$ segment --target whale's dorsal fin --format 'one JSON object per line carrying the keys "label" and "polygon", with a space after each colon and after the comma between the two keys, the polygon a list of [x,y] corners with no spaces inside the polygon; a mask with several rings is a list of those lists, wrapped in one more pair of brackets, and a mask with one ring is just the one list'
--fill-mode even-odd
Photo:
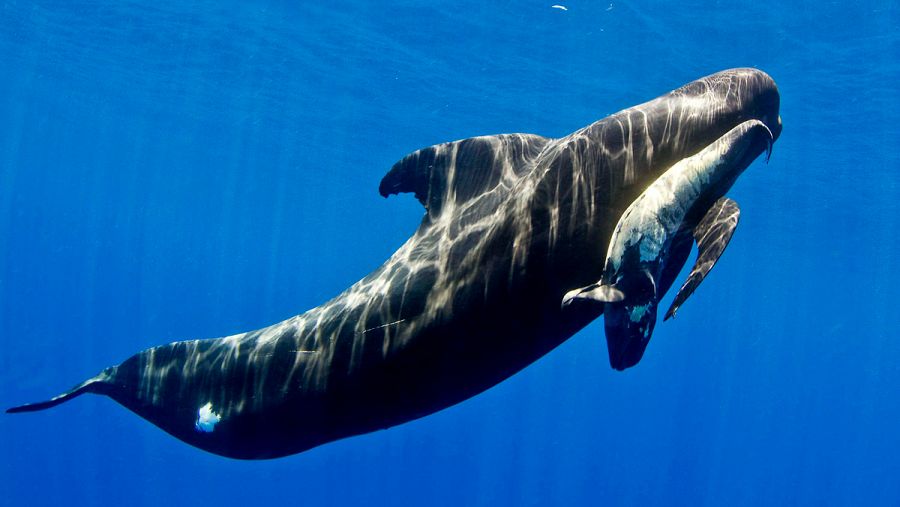
{"label": "whale's dorsal fin", "polygon": [[673,317],[679,308],[696,289],[715,264],[729,243],[739,220],[740,210],[736,202],[723,196],[713,204],[692,232],[698,247],[698,256],[690,274],[675,297],[663,320]]}
{"label": "whale's dorsal fin", "polygon": [[529,134],[504,134],[476,137],[427,147],[413,152],[396,163],[381,181],[379,191],[383,197],[398,193],[413,192],[418,200],[425,206],[429,216],[436,217],[449,199],[462,203],[489,191],[505,181],[510,182],[532,166],[531,162],[550,140],[540,136]]}

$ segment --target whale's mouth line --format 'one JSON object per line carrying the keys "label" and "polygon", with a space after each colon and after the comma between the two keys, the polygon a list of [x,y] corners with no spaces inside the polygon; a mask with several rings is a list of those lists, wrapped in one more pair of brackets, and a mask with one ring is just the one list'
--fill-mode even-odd
{"label": "whale's mouth line", "polygon": [[766,129],[769,134],[768,145],[766,151],[766,163],[769,160],[774,142],[779,138],[782,130],[782,123],[780,113],[774,112],[775,118],[773,122],[771,119],[771,115],[767,114],[761,115],[761,118],[756,118]]}
{"label": "whale's mouth line", "polygon": [[[732,130],[745,123],[752,122],[756,122],[756,125],[763,127],[769,136],[765,139],[766,145],[764,149],[765,155],[764,162],[768,163],[772,153],[774,143],[778,136],[766,122],[764,118],[760,119],[754,118],[753,119],[738,123],[732,127]],[[741,160],[735,163],[735,165],[748,165],[754,161],[760,154],[751,152],[744,155]]]}
{"label": "whale's mouth line", "polygon": [[[731,131],[745,123],[752,122],[756,122],[765,129],[768,134],[764,151],[765,155],[764,162],[768,164],[772,154],[774,143],[780,135],[781,127],[780,115],[776,117],[776,121],[774,125],[769,124],[770,115],[764,114],[759,117],[751,116],[750,118],[736,122],[727,128],[726,133]],[[735,162],[735,166],[742,165],[749,166],[761,153],[746,153],[740,161]],[[710,145],[701,146],[695,153],[689,156],[695,155]]]}
{"label": "whale's mouth line", "polygon": [[[765,149],[765,155],[764,162],[768,164],[773,150],[773,146],[777,136],[769,125],[763,120],[757,120],[759,125],[763,127],[769,136],[765,140],[766,144]],[[759,155],[752,152],[745,154],[746,160],[741,161],[736,165],[742,165],[749,166]]]}
{"label": "whale's mouth line", "polygon": [[767,139],[766,150],[765,162],[768,163],[771,157],[774,141],[774,136],[770,128],[764,124],[763,124],[768,132],[770,137]]}

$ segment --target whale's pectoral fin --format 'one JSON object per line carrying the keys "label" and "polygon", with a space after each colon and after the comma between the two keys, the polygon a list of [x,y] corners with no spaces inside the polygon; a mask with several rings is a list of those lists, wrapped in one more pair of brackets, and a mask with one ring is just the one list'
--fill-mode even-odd
{"label": "whale's pectoral fin", "polygon": [[380,182],[379,192],[384,197],[398,193],[413,192],[418,200],[425,206],[429,217],[433,218],[438,216],[450,198],[458,204],[468,201],[506,183],[531,167],[530,163],[550,140],[540,136],[528,134],[505,134],[471,138],[427,147],[411,153],[396,163]]}
{"label": "whale's pectoral fin", "polygon": [[663,320],[673,317],[680,307],[696,289],[710,271],[724,251],[731,239],[739,220],[740,210],[736,202],[723,196],[713,204],[692,232],[698,247],[698,256],[690,274],[675,297]]}
{"label": "whale's pectoral fin", "polygon": [[603,305],[607,303],[619,302],[625,299],[625,294],[620,290],[614,286],[608,285],[603,285],[599,282],[594,284],[567,292],[564,296],[561,305],[563,309],[575,303],[580,303],[598,304]]}

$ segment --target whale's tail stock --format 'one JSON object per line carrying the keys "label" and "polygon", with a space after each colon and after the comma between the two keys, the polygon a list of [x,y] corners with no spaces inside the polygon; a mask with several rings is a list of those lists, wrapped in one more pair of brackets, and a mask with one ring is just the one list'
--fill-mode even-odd
{"label": "whale's tail stock", "polygon": [[112,385],[110,381],[116,368],[108,368],[96,376],[86,380],[67,391],[48,400],[30,403],[6,409],[6,413],[18,413],[39,411],[51,408],[86,393],[107,394],[111,389]]}

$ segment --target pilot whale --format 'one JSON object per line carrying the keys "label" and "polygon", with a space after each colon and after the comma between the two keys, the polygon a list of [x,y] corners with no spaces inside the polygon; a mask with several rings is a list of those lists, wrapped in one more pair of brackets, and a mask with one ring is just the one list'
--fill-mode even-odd
{"label": "pilot whale", "polygon": [[[483,136],[423,148],[404,157],[391,168],[379,185],[382,196],[412,192],[426,210],[414,235],[379,268],[325,304],[266,328],[223,338],[181,341],[144,350],[49,400],[7,409],[11,413],[47,409],[85,393],[104,394],[187,444],[233,459],[268,459],[294,454],[333,440],[385,428],[433,413],[480,393],[528,366],[608,310],[606,332],[612,368],[623,369],[638,363],[653,330],[641,320],[668,290],[697,243],[698,261],[676,297],[678,307],[692,293],[725,248],[736,224],[736,204],[723,196],[746,167],[771,146],[781,132],[778,89],[763,71],[745,68],[722,71],[687,84],[656,99],[622,111],[558,139],[526,134]],[[657,183],[673,170],[689,166],[695,170],[687,181],[683,174],[666,184]],[[641,275],[654,284],[654,291],[641,290]]]}
{"label": "pilot whale", "polygon": [[[766,146],[769,153],[774,139],[770,130],[760,120],[747,120],[695,155],[679,161],[653,182],[625,211],[617,224],[609,244],[603,276],[598,282],[587,287],[570,291],[563,299],[564,306],[579,300],[602,304],[611,364],[619,370],[634,365],[640,360],[655,327],[658,298],[667,291],[675,275],[685,262],[681,256],[675,256],[674,264],[669,265],[672,252],[691,244],[686,239],[688,230],[695,237],[702,256],[667,313],[667,317],[673,316],[678,307],[706,274],[724,250],[733,233],[739,211],[735,202],[723,197],[738,176],[757,155],[759,146]],[[681,234],[681,243],[675,243]]]}

